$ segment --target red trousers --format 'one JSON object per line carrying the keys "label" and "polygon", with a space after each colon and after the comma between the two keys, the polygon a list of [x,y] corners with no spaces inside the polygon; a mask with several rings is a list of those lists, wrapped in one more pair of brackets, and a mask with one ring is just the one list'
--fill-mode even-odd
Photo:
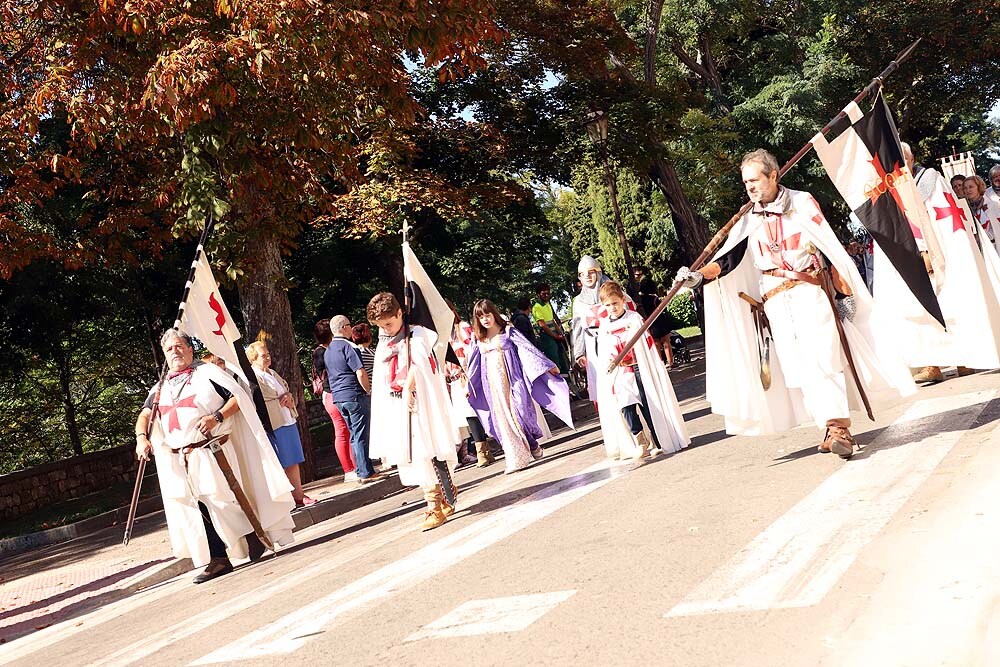
{"label": "red trousers", "polygon": [[344,472],[346,473],[354,471],[355,467],[350,440],[350,435],[347,424],[334,402],[331,393],[323,391],[323,404],[334,426],[335,437],[334,442],[335,450]]}

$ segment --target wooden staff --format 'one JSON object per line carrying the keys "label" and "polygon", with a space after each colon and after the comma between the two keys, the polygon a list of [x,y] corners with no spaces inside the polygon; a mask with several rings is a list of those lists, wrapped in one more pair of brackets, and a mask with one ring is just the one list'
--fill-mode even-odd
{"label": "wooden staff", "polygon": [[[659,317],[683,285],[683,281],[676,281],[670,290],[661,300],[653,312],[649,314],[639,329],[609,365],[607,372],[612,372],[641,338],[654,321]],[[748,201],[740,209],[713,237],[705,248],[691,265],[690,270],[698,270],[712,257],[728,236],[733,227],[751,208],[752,202]],[[914,42],[898,54],[882,72],[877,76],[853,99],[853,103],[858,103],[882,86],[884,79],[896,71],[903,62],[908,59],[923,38],[917,38]],[[812,148],[812,142],[807,142],[798,152],[779,169],[778,179],[798,163]],[[842,118],[846,117],[846,112],[842,110],[819,131],[825,136]]]}

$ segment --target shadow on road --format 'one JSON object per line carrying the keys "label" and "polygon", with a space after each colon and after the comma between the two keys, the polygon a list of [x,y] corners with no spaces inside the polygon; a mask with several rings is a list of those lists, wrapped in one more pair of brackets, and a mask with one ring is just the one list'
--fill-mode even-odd
{"label": "shadow on road", "polygon": [[[918,419],[875,429],[855,436],[860,451],[852,457],[852,461],[863,460],[876,452],[909,445],[931,436],[955,430],[969,431],[1000,420],[1000,398],[988,401],[959,407],[945,412],[937,413]],[[814,454],[820,455],[817,449],[818,442],[796,451],[774,459],[771,467],[806,457]],[[980,412],[975,420],[966,426],[958,416],[976,411]],[[964,424],[959,429],[947,427],[950,424]],[[880,437],[887,434],[885,440],[875,444]]]}

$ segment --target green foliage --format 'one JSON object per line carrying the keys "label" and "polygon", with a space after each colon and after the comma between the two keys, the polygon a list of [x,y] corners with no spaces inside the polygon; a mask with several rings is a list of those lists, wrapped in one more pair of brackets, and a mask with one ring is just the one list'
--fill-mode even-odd
{"label": "green foliage", "polygon": [[676,295],[670,302],[667,307],[667,312],[672,316],[674,328],[696,326],[698,323],[697,313],[692,295],[690,291],[685,291]]}

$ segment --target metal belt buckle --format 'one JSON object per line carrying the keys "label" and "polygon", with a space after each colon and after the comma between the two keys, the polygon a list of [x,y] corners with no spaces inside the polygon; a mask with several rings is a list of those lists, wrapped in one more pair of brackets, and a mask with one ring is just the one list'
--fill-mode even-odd
{"label": "metal belt buckle", "polygon": [[213,453],[215,453],[222,449],[222,447],[228,439],[228,434],[222,434],[212,438],[204,445]]}

